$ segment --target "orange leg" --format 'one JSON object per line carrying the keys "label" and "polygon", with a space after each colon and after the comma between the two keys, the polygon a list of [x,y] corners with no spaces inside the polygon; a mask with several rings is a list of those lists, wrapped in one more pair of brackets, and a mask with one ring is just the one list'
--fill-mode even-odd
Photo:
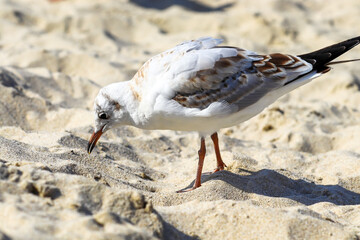
{"label": "orange leg", "polygon": [[203,165],[205,157],[206,152],[205,141],[205,140],[202,136],[201,139],[201,144],[200,149],[198,152],[199,157],[197,173],[194,185],[193,186],[191,189],[184,190],[180,190],[176,192],[178,193],[187,192],[195,189],[201,186],[201,178]]}
{"label": "orange leg", "polygon": [[212,142],[213,140],[216,155],[217,163],[217,167],[214,171],[213,173],[217,172],[218,171],[224,170],[224,167],[226,167],[226,165],[222,160],[218,143],[218,137],[217,132],[216,132],[211,135]]}
{"label": "orange leg", "polygon": [[194,185],[192,189],[195,189],[201,186],[201,177],[203,165],[205,157],[206,152],[205,141],[205,140],[202,136],[201,138],[201,144],[199,152],[198,150],[199,159],[197,172],[196,179]]}

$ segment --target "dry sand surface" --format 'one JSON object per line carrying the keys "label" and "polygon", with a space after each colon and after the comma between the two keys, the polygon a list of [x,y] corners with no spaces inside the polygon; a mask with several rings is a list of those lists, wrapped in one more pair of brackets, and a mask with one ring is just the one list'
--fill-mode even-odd
{"label": "dry sand surface", "polygon": [[[360,239],[360,62],[338,65],[328,74],[282,98],[259,115],[240,125],[219,131],[220,145],[227,170],[210,175],[215,166],[215,157],[212,145],[208,138],[202,188],[178,195],[175,191],[193,184],[196,170],[199,141],[197,133],[165,131],[145,131],[130,127],[123,127],[106,133],[90,156],[84,151],[93,128],[93,100],[101,87],[113,82],[128,80],[148,58],[183,41],[204,36],[221,37],[229,44],[263,53],[276,52],[305,53],[360,34],[360,2],[356,0],[329,1],[245,0],[192,1],[138,0],[66,0],[60,1],[2,0],[0,7],[0,239],[269,239]],[[342,58],[360,57],[360,46]]]}

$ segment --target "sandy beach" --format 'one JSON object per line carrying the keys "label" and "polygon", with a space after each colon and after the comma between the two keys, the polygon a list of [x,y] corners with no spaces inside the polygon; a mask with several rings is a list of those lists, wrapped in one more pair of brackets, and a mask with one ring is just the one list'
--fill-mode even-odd
{"label": "sandy beach", "polygon": [[[240,0],[155,1],[137,0],[74,0],[52,1],[8,0],[0,3],[0,239],[280,239],[360,239],[360,62],[334,65],[331,72],[281,98],[255,117],[239,125],[219,131],[220,145],[226,170],[210,174],[216,166],[215,153],[209,137],[206,142],[207,152],[202,178],[203,184],[196,190],[180,194],[175,191],[194,184],[198,158],[199,137],[197,132],[149,131],[126,126],[106,132],[90,156],[85,150],[94,126],[93,102],[99,90],[110,83],[129,80],[149,58],[184,41],[206,36],[224,39],[224,44],[252,50],[262,54],[277,52],[303,54],[360,35],[360,2],[355,0],[332,1]],[[360,47],[356,47],[340,59],[360,58]]]}

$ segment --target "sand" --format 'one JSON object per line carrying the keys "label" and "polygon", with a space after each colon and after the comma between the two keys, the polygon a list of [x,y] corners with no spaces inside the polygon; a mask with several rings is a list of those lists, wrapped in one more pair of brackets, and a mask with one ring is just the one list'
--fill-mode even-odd
{"label": "sand", "polygon": [[[199,140],[197,132],[147,131],[129,127],[124,127],[105,133],[92,154],[88,155],[85,149],[94,127],[92,106],[95,96],[101,87],[113,82],[128,80],[148,58],[183,41],[204,36],[222,37],[226,44],[254,50],[260,53],[279,52],[302,54],[358,35],[360,31],[360,3],[355,0],[331,1],[289,1],[283,0],[253,1],[205,0],[197,1],[93,0],[35,1],[0,1],[0,239],[359,239],[360,233],[360,64],[354,63],[334,66],[330,73],[285,96],[254,118],[239,125],[219,132],[220,146],[227,169],[210,175],[215,166],[215,156],[211,141],[208,137],[202,187],[193,191],[179,194],[174,191],[193,185],[195,178]],[[359,46],[342,58],[360,58]]]}

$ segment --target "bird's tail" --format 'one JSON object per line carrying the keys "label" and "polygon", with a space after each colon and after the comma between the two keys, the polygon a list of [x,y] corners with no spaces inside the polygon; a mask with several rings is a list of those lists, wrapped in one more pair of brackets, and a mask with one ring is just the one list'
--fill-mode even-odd
{"label": "bird's tail", "polygon": [[360,43],[360,36],[353,38],[321,49],[310,53],[299,55],[297,56],[313,65],[313,69],[319,72],[326,72],[330,70],[329,65],[337,64],[356,61],[360,61],[360,59],[354,59],[339,61],[331,61],[338,57],[351,49]]}

